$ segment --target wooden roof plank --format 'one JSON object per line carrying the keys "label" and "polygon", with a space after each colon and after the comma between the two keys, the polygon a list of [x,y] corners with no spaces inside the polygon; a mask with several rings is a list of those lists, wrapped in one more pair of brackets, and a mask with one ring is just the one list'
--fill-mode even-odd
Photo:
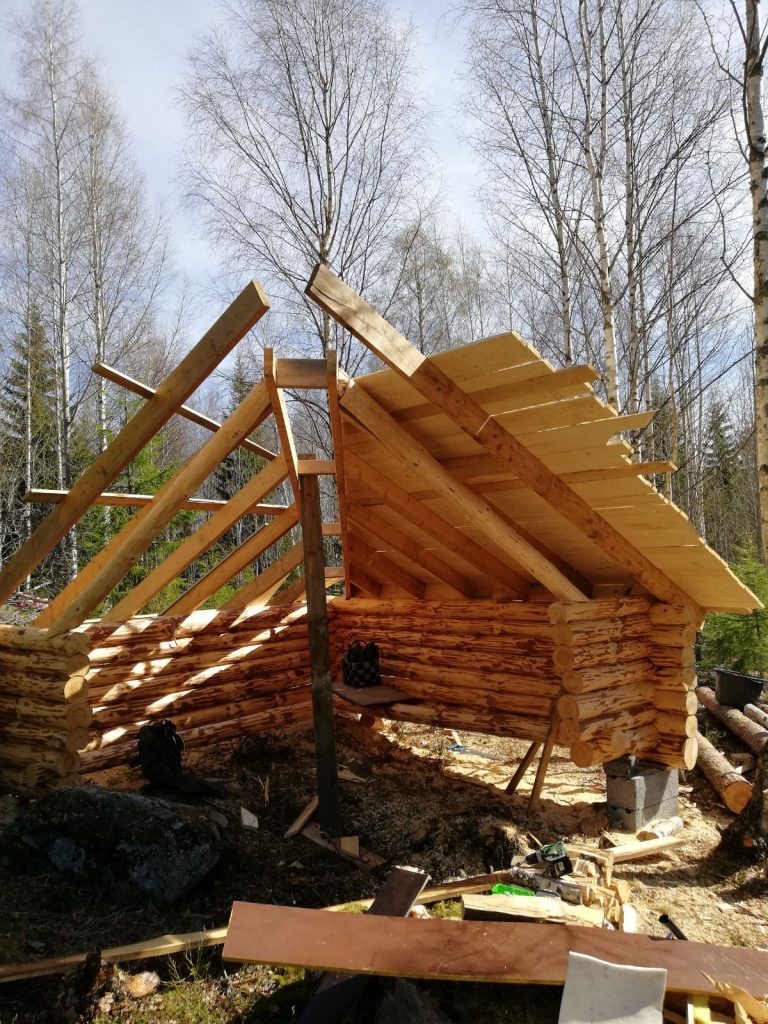
{"label": "wooden roof plank", "polygon": [[242,292],[144,405],[129,421],[68,492],[67,497],[56,505],[17,552],[10,557],[0,572],[0,602],[5,601],[89,508],[95,499],[118,475],[264,314],[270,306],[263,289],[253,280]]}
{"label": "wooden roof plank", "polygon": [[365,572],[371,573],[377,578],[392,583],[416,599],[423,599],[425,595],[425,583],[393,561],[382,552],[377,550],[370,545],[357,528],[353,518],[350,522],[350,543],[351,565],[358,564],[362,566]]}
{"label": "wooden roof plank", "polygon": [[[317,265],[306,291],[313,300],[422,393],[430,402],[447,413],[474,439],[548,501],[577,528],[627,570],[655,596],[667,602],[696,605],[689,593],[673,582],[635,546],[590,507],[588,502],[577,494],[495,419],[489,419],[482,407],[446,374],[442,368],[424,357],[401,335],[325,266]],[[544,584],[559,597],[553,586]]]}

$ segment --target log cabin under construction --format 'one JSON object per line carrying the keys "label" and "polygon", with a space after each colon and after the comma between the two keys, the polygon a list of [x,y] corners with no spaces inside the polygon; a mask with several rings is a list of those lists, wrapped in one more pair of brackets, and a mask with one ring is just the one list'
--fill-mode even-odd
{"label": "log cabin under construction", "polygon": [[[669,463],[631,461],[632,450],[620,435],[648,427],[652,413],[621,416],[594,394],[595,369],[579,365],[557,370],[513,332],[426,358],[327,268],[319,266],[307,287],[307,296],[386,364],[384,370],[351,380],[337,366],[333,351],[326,360],[280,359],[266,349],[263,377],[221,426],[185,407],[186,400],[269,308],[262,288],[253,281],[156,391],[103,366],[97,370],[144,396],[146,402],[68,493],[30,493],[31,499],[53,502],[49,515],[0,572],[0,600],[7,598],[94,503],[134,505],[137,513],[27,628],[0,627],[0,659],[6,679],[0,710],[0,788],[35,795],[101,768],[129,762],[141,724],[170,717],[191,746],[306,722],[330,706],[329,674],[338,685],[340,659],[353,640],[376,640],[392,699],[377,711],[386,717],[530,740],[528,763],[540,752],[539,790],[553,743],[567,747],[574,764],[588,768],[628,752],[667,767],[693,767],[697,754],[694,644],[706,610],[749,613],[761,604],[704,542],[684,514],[645,479],[675,469]],[[174,413],[209,427],[211,436],[154,497],[113,494],[108,487]],[[297,456],[284,393],[292,388],[326,390],[334,448],[331,461]],[[268,521],[159,614],[142,614],[147,605],[244,516],[257,510]],[[209,514],[198,528],[126,595],[110,606],[110,593],[178,511],[192,508]],[[263,456],[264,466],[226,503],[194,498],[203,482],[239,444]],[[320,523],[318,475],[336,477],[338,521]],[[270,555],[268,567],[218,605],[215,596],[255,560]],[[281,451],[267,451],[249,437],[273,415]],[[339,536],[340,565],[322,566],[322,534]],[[293,501],[278,506],[269,500],[287,480]],[[336,707],[361,710],[348,693],[335,693]],[[344,594],[325,601],[325,587],[343,581]]]}

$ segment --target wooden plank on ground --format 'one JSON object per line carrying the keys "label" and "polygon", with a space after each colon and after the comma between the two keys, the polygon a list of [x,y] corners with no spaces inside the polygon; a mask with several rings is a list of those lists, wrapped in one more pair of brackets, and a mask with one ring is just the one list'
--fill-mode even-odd
{"label": "wooden plank on ground", "polygon": [[4,601],[55,546],[81,517],[95,499],[119,474],[260,318],[270,307],[261,285],[252,281],[193,349],[187,355],[156,392],[122,429],[106,449],[88,468],[61,502],[57,504],[17,552],[8,559],[0,574],[0,602]]}
{"label": "wooden plank on ground", "polygon": [[[325,976],[311,1001],[305,1008],[299,1020],[299,1024],[341,1024],[347,1017],[369,983],[370,976],[330,973]],[[368,911],[368,915],[403,917],[407,915],[414,901],[427,883],[429,876],[418,871],[396,867],[388,876]]]}
{"label": "wooden plank on ground", "polygon": [[234,902],[223,954],[225,960],[410,978],[526,984],[563,985],[571,950],[614,963],[667,969],[667,991],[711,995],[715,990],[704,974],[735,984],[758,997],[763,995],[768,974],[768,953],[749,949],[661,939],[577,926],[461,921],[440,919],[420,920],[389,918],[372,919],[367,915],[338,914],[330,925],[326,919],[327,911]]}
{"label": "wooden plank on ground", "polygon": [[311,822],[301,829],[300,834],[312,842],[330,851],[339,854],[366,871],[373,871],[383,866],[387,863],[385,859],[358,844],[356,852],[352,853],[342,845],[343,840],[352,837],[343,837],[331,838],[324,834],[318,822]]}

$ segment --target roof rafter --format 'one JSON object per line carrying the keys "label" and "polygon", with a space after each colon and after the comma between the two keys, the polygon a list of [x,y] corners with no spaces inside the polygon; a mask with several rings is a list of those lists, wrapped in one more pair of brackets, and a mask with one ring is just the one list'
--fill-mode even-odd
{"label": "roof rafter", "polygon": [[350,553],[351,557],[350,566],[360,563],[364,567],[364,571],[372,573],[376,578],[384,582],[391,583],[403,590],[411,596],[417,599],[423,599],[426,591],[426,584],[386,556],[383,552],[378,551],[368,542],[353,520],[350,524]]}

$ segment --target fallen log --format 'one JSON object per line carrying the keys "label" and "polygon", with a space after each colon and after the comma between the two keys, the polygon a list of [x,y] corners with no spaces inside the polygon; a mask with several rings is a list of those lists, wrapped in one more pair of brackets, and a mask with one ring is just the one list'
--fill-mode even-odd
{"label": "fallen log", "polygon": [[752,794],[752,785],[735,770],[727,760],[711,743],[706,737],[700,734],[697,767],[708,780],[727,808],[738,815],[748,803]]}
{"label": "fallen log", "polygon": [[768,713],[755,705],[751,704],[747,704],[744,709],[744,714],[753,721],[768,731]]}
{"label": "fallen log", "polygon": [[729,707],[718,702],[712,689],[701,686],[696,691],[700,703],[716,718],[721,722],[754,753],[759,755],[768,743],[768,731],[749,718],[736,708]]}

